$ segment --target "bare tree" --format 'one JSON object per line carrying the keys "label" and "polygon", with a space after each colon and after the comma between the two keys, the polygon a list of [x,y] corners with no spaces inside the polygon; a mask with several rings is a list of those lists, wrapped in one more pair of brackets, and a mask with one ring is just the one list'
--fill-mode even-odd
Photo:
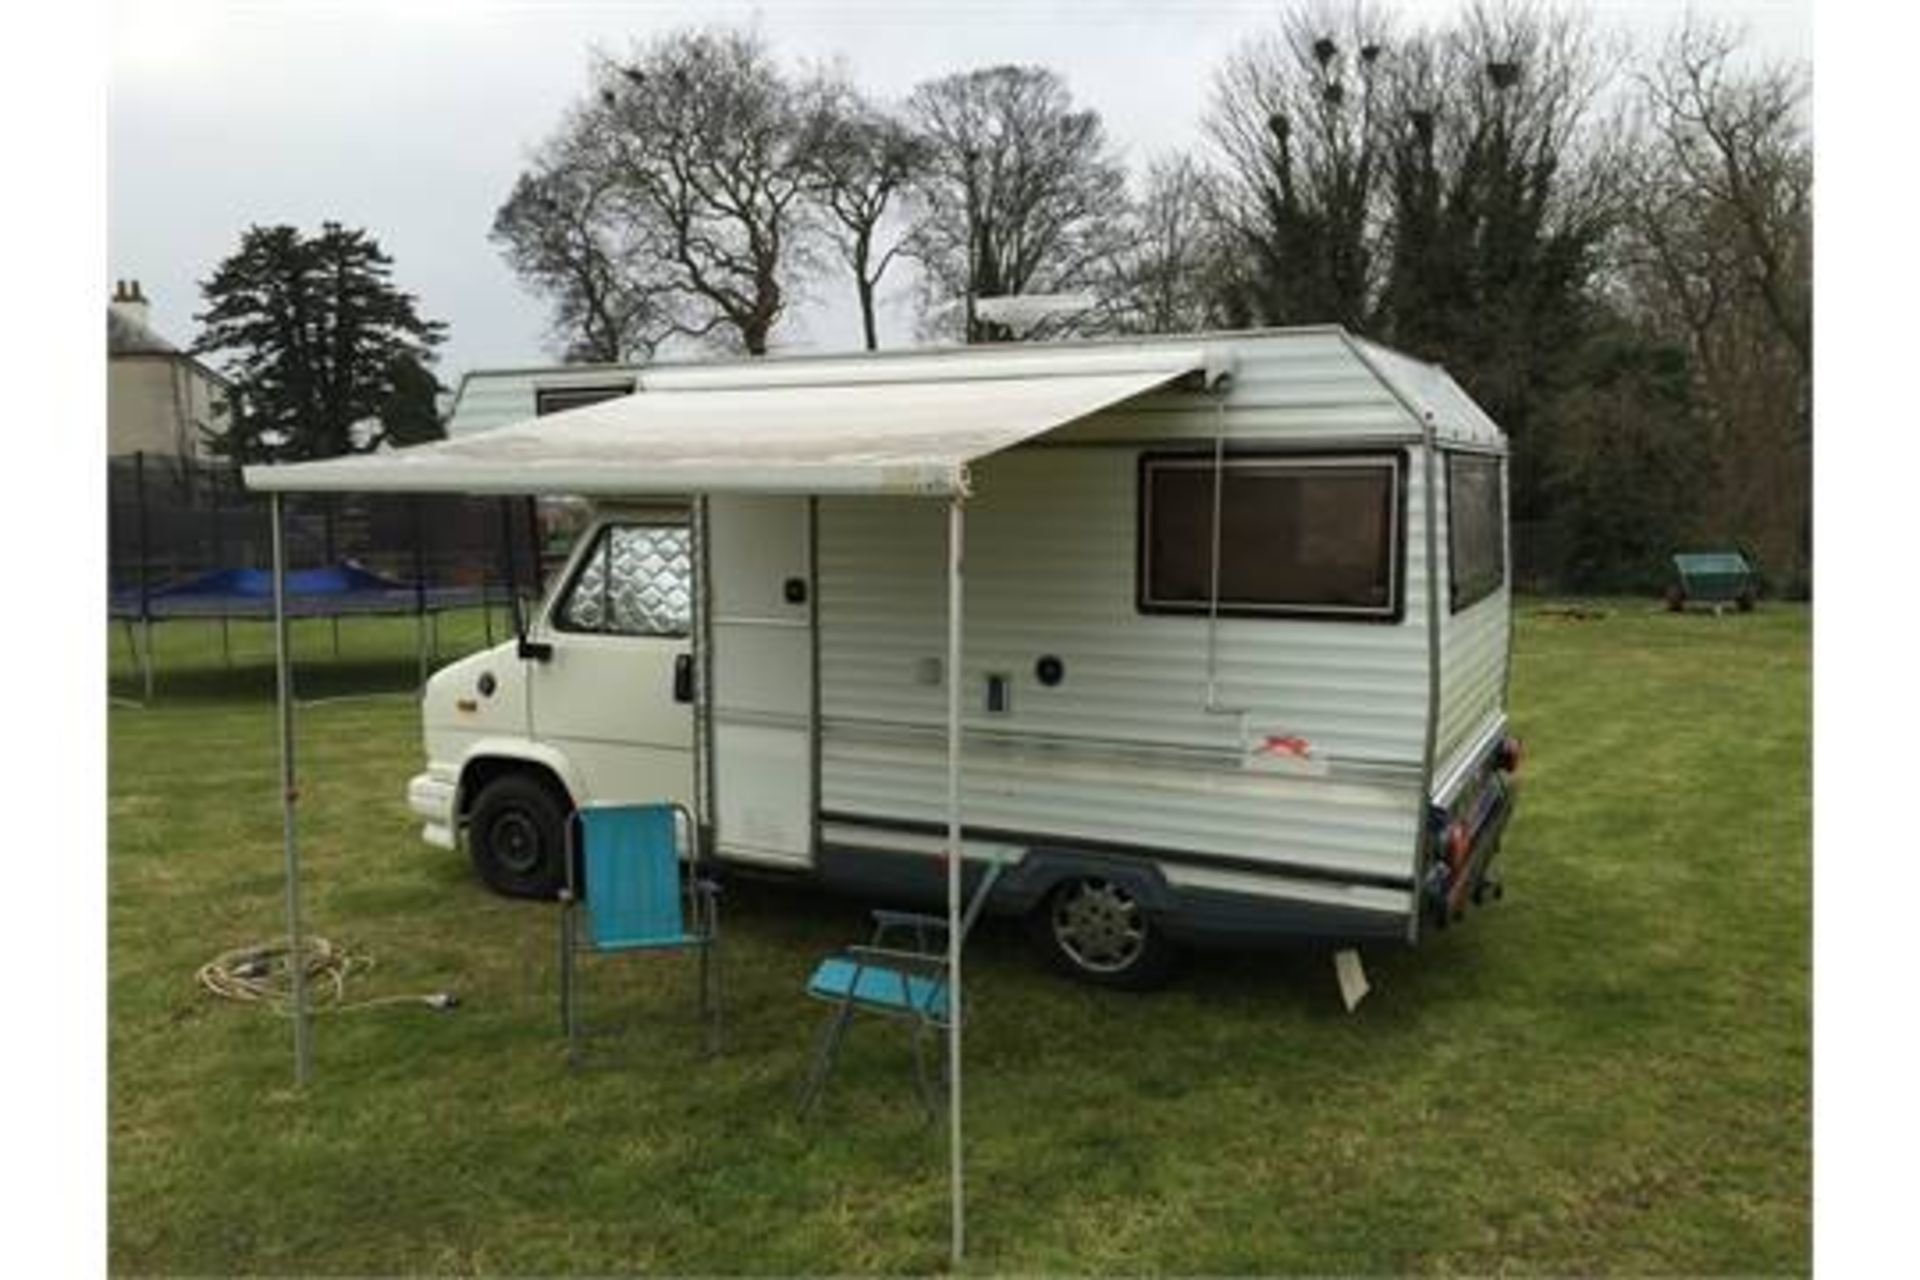
{"label": "bare tree", "polygon": [[1748,292],[1763,308],[1776,334],[1810,380],[1812,368],[1811,212],[1812,156],[1803,115],[1809,80],[1802,64],[1772,64],[1744,72],[1738,69],[1739,37],[1725,27],[1689,23],[1671,40],[1654,69],[1641,78],[1652,142],[1634,176],[1632,222],[1643,253],[1640,262],[1654,272],[1697,337],[1705,337],[1729,289]]}
{"label": "bare tree", "polygon": [[[809,252],[815,231],[807,201],[807,151],[818,132],[808,114],[810,97],[788,80],[757,33],[713,28],[672,32],[636,49],[629,59],[597,58],[588,95],[536,157],[531,177],[541,190],[563,174],[569,199],[554,199],[557,216],[536,199],[502,211],[520,230],[513,244],[559,241],[595,263],[593,275],[618,275],[657,308],[658,333],[714,340],[759,356],[812,263]],[[593,229],[592,237],[563,225],[570,217]]]}
{"label": "bare tree", "polygon": [[1390,246],[1380,319],[1395,343],[1453,368],[1517,440],[1512,478],[1515,512],[1527,520],[1541,515],[1548,502],[1552,448],[1542,408],[1571,376],[1580,347],[1594,334],[1592,296],[1605,264],[1602,251],[1618,214],[1619,130],[1597,105],[1616,71],[1616,49],[1575,13],[1519,2],[1471,5],[1447,28],[1407,41],[1395,60],[1392,97],[1395,134],[1390,155]]}
{"label": "bare tree", "polygon": [[1219,72],[1204,128],[1225,161],[1220,209],[1248,264],[1232,305],[1249,319],[1275,324],[1329,322],[1369,328],[1379,292],[1385,210],[1381,198],[1386,169],[1385,82],[1394,38],[1383,11],[1363,4],[1344,10],[1322,3],[1288,11],[1277,30],[1244,43]]}
{"label": "bare tree", "polygon": [[1115,279],[1101,291],[1113,299],[1118,330],[1140,333],[1192,332],[1228,324],[1221,301],[1230,288],[1233,256],[1217,211],[1217,182],[1193,156],[1176,153],[1151,160],[1143,176],[1140,195],[1131,206],[1128,244],[1112,263]]}
{"label": "bare tree", "polygon": [[1748,545],[1779,585],[1796,590],[1808,582],[1811,562],[1812,346],[1812,153],[1805,115],[1807,72],[1804,65],[1748,63],[1737,35],[1725,27],[1688,23],[1671,40],[1640,82],[1644,117],[1638,162],[1632,170],[1623,248],[1626,299],[1646,324],[1686,346],[1699,388],[1698,428],[1710,443],[1713,472],[1698,498],[1705,534]]}
{"label": "bare tree", "polygon": [[644,228],[619,205],[614,177],[569,155],[572,148],[556,144],[537,167],[523,174],[495,218],[492,234],[517,274],[553,303],[552,329],[569,361],[608,362],[649,359],[675,323],[669,309],[669,281],[662,276]]}
{"label": "bare tree", "polygon": [[916,185],[918,211],[908,250],[921,262],[929,312],[958,303],[963,333],[969,342],[1006,339],[1011,332],[976,315],[979,298],[1074,289],[1092,282],[1124,234],[1112,216],[1125,202],[1125,176],[1095,111],[1076,109],[1060,75],[1043,67],[1003,65],[952,75],[920,85],[909,98],[908,112],[926,147],[926,164]]}
{"label": "bare tree", "polygon": [[904,248],[904,228],[889,238],[887,225],[897,221],[906,188],[925,164],[925,145],[903,121],[875,105],[844,79],[833,79],[816,87],[817,103],[811,113],[816,132],[807,151],[811,180],[808,193],[821,209],[836,250],[853,275],[867,351],[878,349],[874,302],[880,280]]}

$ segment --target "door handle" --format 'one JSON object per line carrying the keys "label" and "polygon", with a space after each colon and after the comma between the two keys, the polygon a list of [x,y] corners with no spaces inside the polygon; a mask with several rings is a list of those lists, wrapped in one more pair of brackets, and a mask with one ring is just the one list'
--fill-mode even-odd
{"label": "door handle", "polygon": [[692,703],[694,699],[694,666],[693,655],[689,653],[681,653],[675,658],[673,681],[673,698],[676,703]]}

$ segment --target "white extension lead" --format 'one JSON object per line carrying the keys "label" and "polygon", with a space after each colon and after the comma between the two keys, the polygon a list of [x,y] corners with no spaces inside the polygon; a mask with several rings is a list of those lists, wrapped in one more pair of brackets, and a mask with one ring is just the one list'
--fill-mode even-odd
{"label": "white extension lead", "polygon": [[[233,948],[201,966],[196,974],[199,984],[215,996],[242,1002],[264,1004],[286,1017],[292,1014],[293,987],[292,948],[283,942]],[[457,997],[448,992],[390,995],[354,1001],[346,1000],[346,985],[349,974],[371,970],[374,961],[369,954],[352,952],[319,936],[304,938],[302,945],[309,1012],[341,1012],[385,1005],[417,1004],[444,1011],[457,1005]]]}

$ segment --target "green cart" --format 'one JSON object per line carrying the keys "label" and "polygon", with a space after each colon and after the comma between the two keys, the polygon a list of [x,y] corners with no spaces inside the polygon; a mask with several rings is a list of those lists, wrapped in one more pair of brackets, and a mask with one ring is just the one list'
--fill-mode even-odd
{"label": "green cart", "polygon": [[1678,580],[1666,592],[1667,607],[1676,613],[1692,605],[1708,606],[1717,614],[1731,606],[1742,612],[1751,611],[1757,598],[1757,582],[1752,568],[1740,553],[1728,552],[1682,553],[1672,557]]}

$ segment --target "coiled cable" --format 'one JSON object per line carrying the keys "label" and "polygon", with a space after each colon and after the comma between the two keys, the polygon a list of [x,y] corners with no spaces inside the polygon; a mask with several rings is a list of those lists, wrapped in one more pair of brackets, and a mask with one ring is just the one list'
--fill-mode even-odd
{"label": "coiled cable", "polygon": [[[266,1006],[282,1016],[291,1016],[293,1010],[294,949],[283,941],[232,948],[201,966],[195,975],[199,984],[216,997]],[[348,976],[369,971],[375,966],[371,953],[352,951],[323,937],[310,936],[302,940],[301,949],[308,1012],[342,1012],[385,1005],[418,1004],[443,1011],[457,1005],[457,998],[449,992],[389,995],[349,1001],[347,997]]]}

